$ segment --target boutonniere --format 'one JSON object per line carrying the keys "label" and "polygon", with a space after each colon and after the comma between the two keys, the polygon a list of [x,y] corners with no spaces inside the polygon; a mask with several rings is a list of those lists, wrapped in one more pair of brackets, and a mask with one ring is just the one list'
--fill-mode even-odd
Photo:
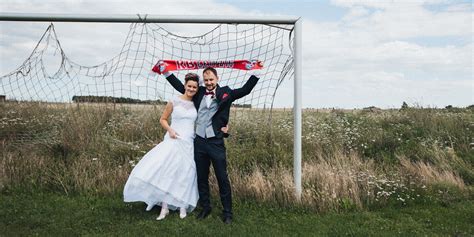
{"label": "boutonniere", "polygon": [[228,95],[228,93],[224,93],[222,96],[222,99],[225,99]]}

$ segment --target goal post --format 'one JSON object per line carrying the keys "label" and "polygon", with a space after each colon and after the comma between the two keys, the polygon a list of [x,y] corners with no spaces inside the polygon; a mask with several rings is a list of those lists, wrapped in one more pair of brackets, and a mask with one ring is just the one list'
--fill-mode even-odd
{"label": "goal post", "polygon": [[0,21],[23,21],[46,22],[92,22],[115,23],[167,23],[226,24],[251,24],[274,25],[284,25],[293,26],[292,50],[294,77],[294,105],[293,109],[294,121],[294,125],[293,164],[295,192],[297,199],[301,199],[302,187],[301,181],[302,157],[302,21],[299,17],[277,16],[200,16],[152,15],[145,14],[127,15],[111,15],[103,14],[99,15],[73,14],[45,14],[23,13],[0,13]]}

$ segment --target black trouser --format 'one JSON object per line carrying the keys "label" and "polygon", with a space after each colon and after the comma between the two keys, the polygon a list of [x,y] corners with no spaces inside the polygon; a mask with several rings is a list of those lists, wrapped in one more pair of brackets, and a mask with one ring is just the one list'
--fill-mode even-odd
{"label": "black trouser", "polygon": [[199,197],[200,206],[204,209],[211,209],[209,186],[209,174],[210,164],[212,163],[218,183],[220,196],[223,208],[223,216],[232,216],[232,200],[230,184],[227,173],[226,150],[223,138],[209,138],[207,139],[196,136],[194,143],[194,157],[197,170],[197,174]]}

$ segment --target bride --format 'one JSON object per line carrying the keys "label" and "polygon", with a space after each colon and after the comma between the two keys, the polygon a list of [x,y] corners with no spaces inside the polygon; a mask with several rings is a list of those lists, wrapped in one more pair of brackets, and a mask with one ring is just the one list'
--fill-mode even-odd
{"label": "bride", "polygon": [[[193,103],[192,98],[198,90],[199,76],[194,73],[188,73],[185,77],[185,93],[170,100],[167,104],[160,119],[160,123],[167,131],[163,141],[147,153],[139,162],[132,171],[128,179],[124,188],[124,202],[131,202],[141,201],[147,204],[147,211],[151,210],[153,206],[158,205],[162,207],[157,220],[163,220],[170,210],[180,210],[179,218],[185,218],[187,214],[195,208],[198,200],[198,194],[193,142],[195,136],[194,125],[197,116],[197,112]],[[168,124],[168,118],[171,114],[171,125]]]}

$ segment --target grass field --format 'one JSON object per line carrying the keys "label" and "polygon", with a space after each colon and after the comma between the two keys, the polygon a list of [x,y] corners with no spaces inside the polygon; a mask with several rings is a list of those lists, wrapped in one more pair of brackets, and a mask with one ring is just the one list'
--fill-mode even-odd
{"label": "grass field", "polygon": [[145,206],[141,204],[125,205],[120,196],[105,197],[85,195],[66,196],[62,194],[47,192],[17,192],[3,192],[0,198],[0,226],[2,236],[29,236],[33,235],[50,236],[100,235],[127,236],[189,236],[319,236],[472,236],[474,232],[472,221],[474,217],[474,200],[454,202],[447,205],[440,203],[419,203],[406,206],[391,206],[369,211],[348,211],[340,213],[333,212],[320,214],[301,208],[286,208],[265,204],[257,204],[252,201],[237,200],[234,202],[235,216],[233,224],[229,226],[223,225],[218,216],[218,210],[214,210],[210,217],[202,221],[198,221],[193,214],[182,220],[178,218],[178,213],[172,213],[163,221],[156,221],[159,210],[156,208],[149,212],[144,211]]}
{"label": "grass field", "polygon": [[[401,110],[304,110],[303,115],[303,191],[301,201],[295,199],[292,172],[293,131],[291,110],[275,110],[270,119],[266,111],[237,109],[232,112],[231,137],[226,140],[229,170],[233,191],[236,219],[233,225],[224,229],[218,217],[220,210],[218,203],[212,218],[201,223],[192,218],[181,221],[174,215],[164,224],[154,221],[158,210],[146,214],[141,204],[125,205],[121,200],[121,191],[130,172],[143,155],[162,139],[164,131],[158,124],[162,106],[121,106],[41,104],[35,103],[0,103],[0,143],[2,150],[0,165],[0,181],[2,225],[6,235],[65,235],[70,232],[76,235],[106,234],[111,235],[151,235],[160,232],[175,234],[187,232],[203,235],[249,235],[256,232],[265,235],[369,235],[472,235],[474,166],[474,109],[470,108],[437,109],[431,108],[408,108]],[[217,197],[216,181],[211,178],[212,194]]]}

